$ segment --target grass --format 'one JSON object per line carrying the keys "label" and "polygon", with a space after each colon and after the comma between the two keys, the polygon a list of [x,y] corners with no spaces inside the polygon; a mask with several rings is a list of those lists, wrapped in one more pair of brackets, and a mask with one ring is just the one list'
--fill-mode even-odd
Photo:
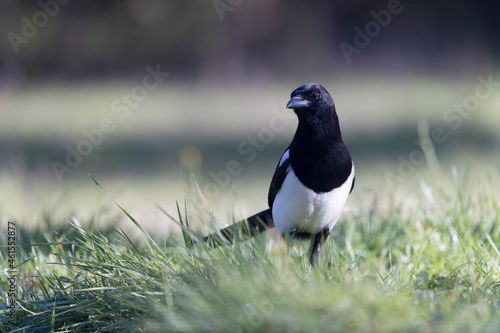
{"label": "grass", "polygon": [[[498,173],[496,124],[498,95],[487,100],[444,147],[435,147],[455,162],[461,157],[482,162],[472,165],[472,171],[449,177],[435,166],[426,171],[419,169],[395,191],[389,190],[382,170],[398,170],[398,154],[407,158],[415,146],[414,119],[403,118],[415,114],[438,124],[445,110],[472,93],[476,85],[475,77],[461,88],[444,81],[420,96],[414,94],[420,84],[428,88],[427,80],[393,90],[394,85],[366,82],[363,86],[333,85],[344,131],[357,165],[357,184],[346,210],[326,244],[317,269],[310,266],[307,256],[309,241],[294,241],[287,251],[271,232],[257,238],[213,249],[200,245],[189,249],[183,243],[213,225],[214,215],[220,218],[219,208],[236,212],[262,208],[259,201],[275,166],[275,156],[282,152],[296,127],[292,124],[249,165],[237,151],[238,144],[269,124],[271,109],[281,107],[290,90],[274,91],[252,103],[238,103],[248,96],[263,96],[256,88],[233,94],[220,108],[222,96],[207,90],[202,100],[215,97],[218,110],[199,108],[196,100],[183,89],[167,86],[151,94],[124,122],[116,121],[117,129],[62,183],[57,183],[49,162],[64,159],[66,145],[75,145],[82,137],[81,130],[94,128],[101,118],[117,116],[110,111],[110,103],[134,85],[114,87],[114,91],[98,88],[56,95],[57,105],[47,100],[47,90],[18,91],[4,96],[11,110],[0,145],[10,148],[11,143],[28,137],[19,162],[9,160],[11,170],[0,172],[1,185],[0,217],[17,219],[16,283],[18,289],[15,324],[8,324],[8,256],[6,246],[0,246],[0,332],[130,331],[299,332],[496,332],[500,324],[499,298],[500,218],[498,177],[475,179],[472,174]],[[160,230],[170,230],[169,218],[150,203],[160,200],[168,213],[183,190],[182,175],[171,171],[178,167],[178,152],[185,145],[196,145],[203,154],[204,175],[222,170],[229,159],[241,162],[245,174],[230,185],[240,196],[236,203],[222,195],[206,205],[189,203],[174,219],[186,232],[164,237]],[[94,174],[125,209],[122,215],[134,229],[115,216],[116,207],[99,207],[103,194],[97,186],[88,185],[87,172]],[[204,139],[214,133],[231,136],[232,142],[212,152],[213,141]],[[229,114],[234,134],[204,117],[222,119]],[[34,105],[43,107],[43,119],[29,117]],[[359,91],[368,92],[374,86],[376,98],[358,99]],[[158,110],[197,110],[187,118],[184,112],[159,114]],[[68,208],[76,218],[60,223]],[[464,151],[468,137],[479,142]],[[149,203],[155,214],[142,212]],[[373,136],[355,136],[370,131]],[[54,133],[47,142],[45,133]],[[194,142],[182,138],[195,136]],[[207,132],[196,137],[201,128]],[[200,117],[199,125],[191,122]]]}
{"label": "grass", "polygon": [[[422,184],[419,206],[408,212],[406,206],[394,202],[382,212],[376,198],[355,213],[345,214],[329,238],[317,268],[310,267],[307,256],[308,241],[294,241],[287,251],[271,232],[249,241],[230,244],[213,250],[201,244],[192,248],[184,247],[184,241],[195,236],[186,226],[189,213],[180,209],[176,222],[184,227],[183,238],[160,239],[148,234],[132,216],[128,216],[140,230],[143,237],[133,239],[120,229],[98,230],[92,223],[84,227],[75,219],[59,232],[48,232],[46,226],[31,234],[37,235],[30,245],[17,247],[18,286],[15,325],[3,324],[1,332],[135,331],[140,332],[162,331],[183,332],[187,331],[246,332],[262,331],[283,332],[322,331],[393,332],[495,332],[500,324],[500,254],[497,246],[500,242],[500,207],[491,191],[491,184],[486,184],[481,198],[466,197],[461,183],[457,179],[451,191],[439,186],[432,186],[430,174]],[[7,321],[6,294],[9,288],[6,278],[1,278],[3,310],[2,320]],[[8,268],[4,246],[1,253],[4,273]]]}

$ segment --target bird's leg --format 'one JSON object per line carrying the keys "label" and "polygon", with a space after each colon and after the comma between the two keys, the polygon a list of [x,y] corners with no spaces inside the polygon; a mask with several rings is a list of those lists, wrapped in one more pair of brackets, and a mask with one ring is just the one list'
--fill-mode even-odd
{"label": "bird's leg", "polygon": [[288,246],[289,246],[291,241],[295,236],[297,230],[298,229],[294,228],[289,231],[290,232],[285,232],[283,235],[286,241]]}
{"label": "bird's leg", "polygon": [[314,267],[316,264],[317,258],[321,250],[323,244],[329,235],[330,231],[329,227],[325,228],[315,235],[312,244],[310,252],[310,262]]}

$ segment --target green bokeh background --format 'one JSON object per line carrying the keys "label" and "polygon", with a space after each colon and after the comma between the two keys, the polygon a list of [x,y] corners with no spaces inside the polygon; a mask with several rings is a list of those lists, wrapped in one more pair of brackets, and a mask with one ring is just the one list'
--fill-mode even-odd
{"label": "green bokeh background", "polygon": [[[419,158],[410,171],[401,165],[420,155],[418,128],[443,129],[447,139],[434,145],[444,174],[450,176],[455,165],[460,178],[467,178],[471,193],[479,182],[489,179],[496,185],[500,175],[500,94],[497,87],[469,111],[452,111],[473,99],[481,78],[499,82],[498,6],[493,2],[450,2],[428,3],[416,1],[339,2],[263,1],[73,1],[64,4],[54,1],[4,1],[0,6],[0,220],[15,220],[26,228],[41,223],[46,213],[61,222],[76,215],[82,220],[109,215],[126,225],[114,208],[108,209],[110,201],[87,175],[92,174],[114,199],[151,230],[164,233],[175,229],[155,206],[156,202],[173,214],[176,200],[183,203],[186,198],[212,212],[223,223],[233,215],[244,216],[266,207],[267,188],[279,156],[287,146],[296,128],[296,119],[288,120],[285,128],[262,141],[253,160],[238,150],[266,131],[276,114],[292,113],[284,109],[291,91],[305,82],[318,82],[325,86],[335,99],[345,141],[356,163],[357,185],[346,210],[354,210],[376,194],[396,198],[411,207],[427,163]],[[61,182],[52,168],[55,161],[64,164],[69,147],[75,149],[86,138],[83,132],[95,130],[103,119],[109,119],[113,126],[71,172],[63,175]],[[148,66],[170,74],[128,110],[128,115],[121,120],[114,108],[142,85]],[[192,172],[202,189],[234,159],[240,167],[214,198],[193,197],[193,187],[187,179]],[[355,46],[359,29],[364,31],[394,5],[399,11],[370,33],[369,42],[347,60],[340,47],[342,42]],[[405,173],[395,187],[388,179],[388,174]],[[28,39],[26,22],[39,25]],[[23,43],[13,46],[13,38],[23,38]]]}

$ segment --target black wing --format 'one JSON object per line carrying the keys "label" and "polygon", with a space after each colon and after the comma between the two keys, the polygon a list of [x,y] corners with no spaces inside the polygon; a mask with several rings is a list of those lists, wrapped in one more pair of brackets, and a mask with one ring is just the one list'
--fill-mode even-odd
{"label": "black wing", "polygon": [[279,163],[277,167],[272,179],[269,190],[268,197],[268,204],[270,208],[272,208],[275,198],[281,187],[290,169],[290,161],[289,156],[284,161],[282,157],[290,151],[287,149],[280,160],[280,165]]}

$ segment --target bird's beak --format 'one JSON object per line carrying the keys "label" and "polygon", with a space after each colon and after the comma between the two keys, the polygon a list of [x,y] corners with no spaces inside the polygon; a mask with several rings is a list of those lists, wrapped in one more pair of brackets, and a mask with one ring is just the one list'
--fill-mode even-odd
{"label": "bird's beak", "polygon": [[296,109],[308,107],[310,103],[309,101],[304,99],[302,96],[298,95],[295,96],[294,95],[288,103],[287,102],[286,108],[292,109]]}

